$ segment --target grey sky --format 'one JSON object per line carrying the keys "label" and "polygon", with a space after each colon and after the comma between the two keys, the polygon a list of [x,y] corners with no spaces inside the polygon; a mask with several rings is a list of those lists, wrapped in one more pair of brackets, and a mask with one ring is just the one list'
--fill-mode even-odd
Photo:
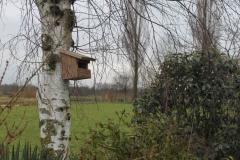
{"label": "grey sky", "polygon": [[[13,36],[17,34],[20,26],[21,25],[20,16],[21,15],[19,9],[16,8],[13,4],[9,3],[4,8],[3,14],[0,21],[0,37],[1,45],[5,43]],[[6,75],[5,75],[3,80],[3,84],[5,83],[9,84],[10,83],[14,83],[16,79],[16,75],[17,63],[10,63],[7,69]],[[3,50],[5,51],[0,50],[0,74],[1,76],[5,67],[6,61],[6,60],[10,60],[11,56],[9,51],[7,50]]]}
{"label": "grey sky", "polygon": [[[16,2],[15,4],[9,3],[4,7],[3,16],[1,17],[0,24],[0,42],[1,42],[0,46],[5,43],[18,33],[22,22],[21,21],[21,13],[18,7],[22,5]],[[8,59],[10,62],[3,80],[2,84],[7,84],[14,83],[16,82],[20,84],[24,83],[25,77],[29,77],[30,73],[25,72],[24,76],[18,77],[18,70],[20,67],[21,61],[24,57],[24,47],[20,45],[18,45],[18,51],[17,58],[11,55],[7,48],[3,51],[0,48],[0,76],[1,76],[5,67],[5,63]],[[93,83],[100,83],[111,82],[114,75],[115,75],[113,71],[112,70],[113,67],[115,71],[120,72],[124,72],[129,71],[128,65],[125,64],[125,66],[119,65],[115,63],[111,65],[110,64],[104,67],[104,69],[102,65],[96,65],[94,61],[93,64],[88,65],[94,74],[91,79],[85,80],[81,80],[81,83],[89,85],[93,85]],[[79,36],[81,38],[79,42],[83,44],[88,42],[88,38],[84,38],[85,34],[80,32]],[[31,82],[32,84],[37,85],[37,81],[38,77],[36,76]],[[85,26],[86,28],[88,23],[84,22],[80,24]],[[103,70],[106,74],[104,76],[100,74]],[[76,36],[73,32],[73,37],[77,37]]]}
{"label": "grey sky", "polygon": [[[176,2],[169,2],[165,0],[159,0],[159,3],[164,3],[163,7],[168,5],[172,8],[168,12],[172,14],[170,20],[168,15],[164,16],[158,11],[150,10],[151,14],[155,16],[153,19],[156,18],[156,22],[171,30],[176,33],[176,41],[181,39],[182,45],[187,45],[183,47],[189,50],[193,48],[192,41],[190,34],[190,29],[187,24],[187,20],[182,14],[187,14],[179,8],[179,4]],[[18,33],[21,22],[21,14],[19,8],[16,7],[21,5],[16,2],[15,6],[9,2],[5,8],[4,12],[4,16],[1,17],[0,24],[0,38],[1,42],[0,47],[0,77],[2,73],[5,66],[5,61],[11,57],[9,52],[6,49],[3,53],[1,49],[1,44],[2,44]],[[115,59],[117,59],[116,54],[107,51],[96,57],[99,63],[94,63],[94,66],[92,69],[95,75],[95,79],[80,81],[92,85],[95,81],[96,83],[103,82],[111,82],[112,78],[116,72],[120,72],[129,71],[129,64],[125,61],[119,62]],[[155,25],[156,38],[159,44],[163,45],[160,49],[161,52],[163,52],[174,51],[174,47],[171,46],[172,40],[168,42],[169,38],[168,32],[164,29],[156,25]],[[20,61],[16,60],[15,61],[12,56],[10,63],[7,73],[2,83],[12,83],[16,82],[17,76],[17,69],[19,69]],[[80,20],[78,25],[85,27],[87,27],[87,16],[81,13],[82,12],[88,13],[87,8],[81,8],[81,5],[76,5],[74,9],[77,9],[78,15]],[[87,43],[89,39],[87,33],[81,32],[83,33],[79,33],[79,43],[82,44]],[[22,59],[24,54],[24,50],[23,46],[19,46],[18,51],[18,58]],[[186,7],[191,1],[184,1],[181,3],[186,3]],[[34,79],[32,83],[36,84],[38,79]],[[22,77],[19,83],[23,82],[25,77]],[[153,52],[154,48],[149,49],[149,53]],[[103,65],[104,60],[108,62],[108,64]],[[109,57],[106,58],[104,57],[104,53]],[[102,6],[106,5],[103,2],[101,5]],[[29,76],[29,72],[24,75]],[[109,26],[102,26],[107,28]],[[85,21],[81,20],[85,18]],[[90,64],[91,68],[93,65]],[[104,75],[101,73],[104,72]],[[166,51],[163,49],[167,49]],[[237,27],[238,30],[238,24]],[[41,59],[41,57],[38,58]]]}

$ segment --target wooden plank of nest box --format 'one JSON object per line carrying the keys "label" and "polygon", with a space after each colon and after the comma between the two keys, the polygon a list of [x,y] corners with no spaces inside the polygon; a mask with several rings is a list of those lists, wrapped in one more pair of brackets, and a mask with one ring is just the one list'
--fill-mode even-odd
{"label": "wooden plank of nest box", "polygon": [[90,57],[77,53],[69,51],[68,51],[61,49],[60,52],[61,53],[74,57],[80,59],[84,60],[88,60],[95,61],[96,59]]}

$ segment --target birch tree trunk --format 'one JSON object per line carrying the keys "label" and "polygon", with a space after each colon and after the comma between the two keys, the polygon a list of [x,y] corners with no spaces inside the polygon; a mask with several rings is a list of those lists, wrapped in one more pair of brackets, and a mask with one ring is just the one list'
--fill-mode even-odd
{"label": "birch tree trunk", "polygon": [[72,33],[72,28],[75,23],[75,13],[71,9],[71,5],[69,0],[36,0],[35,2],[39,10],[40,15],[40,19],[42,26],[42,31],[41,35],[43,55],[43,60],[45,63],[42,70],[42,74],[38,88],[37,96],[39,112],[40,122],[39,122],[41,142],[42,146],[47,149],[52,153],[56,155],[57,151],[63,151],[63,159],[67,158],[69,152],[70,130],[71,123],[70,120],[70,108],[69,85],[69,80],[63,80],[61,73],[62,68],[60,58],[60,49],[69,50],[72,42],[71,31]]}

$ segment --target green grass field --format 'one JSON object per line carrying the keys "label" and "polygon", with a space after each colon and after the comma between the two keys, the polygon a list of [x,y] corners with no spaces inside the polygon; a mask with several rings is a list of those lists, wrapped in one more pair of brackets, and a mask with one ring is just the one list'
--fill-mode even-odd
{"label": "green grass field", "polygon": [[[127,113],[132,113],[132,105],[129,103],[86,103],[78,104],[80,103],[71,105],[71,116],[72,114],[71,120],[72,124],[71,131],[71,138],[72,138],[70,146],[71,147],[71,151],[75,152],[79,152],[80,146],[84,146],[83,141],[77,141],[74,136],[81,137],[83,132],[88,132],[89,128],[96,128],[96,123],[99,122],[106,123],[109,118],[118,123],[118,118],[116,114],[117,111],[120,112],[125,109]],[[8,126],[12,126],[13,123],[19,123],[22,117],[24,118],[21,126],[27,122],[27,126],[21,136],[15,140],[14,140],[13,144],[17,144],[20,140],[22,146],[25,141],[27,141],[33,145],[40,145],[39,130],[39,122],[38,115],[37,106],[21,106],[17,107],[14,107],[11,112],[7,119]],[[0,142],[3,140],[6,134],[6,129],[4,125],[0,125]],[[0,119],[6,114],[4,113],[0,115]],[[130,116],[129,119],[130,122]],[[24,114],[25,111],[25,116]]]}

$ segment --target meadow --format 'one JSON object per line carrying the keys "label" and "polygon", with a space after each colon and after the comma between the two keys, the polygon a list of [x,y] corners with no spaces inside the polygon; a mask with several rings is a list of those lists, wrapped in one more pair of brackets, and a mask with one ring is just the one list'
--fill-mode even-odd
{"label": "meadow", "polygon": [[[109,103],[105,102],[95,103],[76,103],[74,102],[71,106],[71,120],[72,124],[71,131],[71,140],[70,147],[72,152],[79,152],[80,148],[84,146],[84,142],[82,138],[84,134],[82,133],[88,133],[89,129],[93,128],[96,129],[96,123],[107,123],[109,119],[110,119],[117,123],[118,119],[116,112],[120,112],[124,110],[128,113],[132,114],[132,107],[131,103]],[[40,145],[40,141],[39,134],[40,133],[39,128],[38,109],[36,105],[29,106],[15,106],[11,111],[6,121],[8,126],[11,127],[14,122],[18,124],[23,117],[22,125],[21,123],[20,127],[27,123],[27,125],[24,131],[21,136],[15,139],[11,145],[15,145],[20,142],[22,147],[25,141],[27,141],[32,145]],[[0,127],[0,142],[3,140],[6,134],[6,127],[2,124]],[[0,119],[7,113],[5,112],[0,115]],[[87,138],[90,135],[86,134],[86,135]],[[130,122],[130,117],[128,119]],[[124,132],[124,127],[123,130]]]}

